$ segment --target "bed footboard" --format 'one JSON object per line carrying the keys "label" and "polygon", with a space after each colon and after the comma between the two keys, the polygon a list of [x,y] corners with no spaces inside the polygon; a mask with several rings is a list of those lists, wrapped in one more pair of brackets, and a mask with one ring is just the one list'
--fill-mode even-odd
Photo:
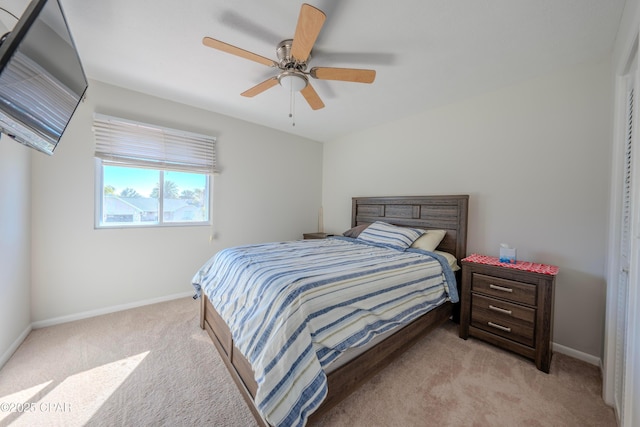
{"label": "bed footboard", "polygon": [[236,348],[233,344],[230,331],[228,327],[213,307],[204,292],[202,296],[200,325],[209,335],[226,366],[241,394],[247,403],[255,418],[260,426],[267,427],[268,423],[262,417],[255,405],[253,400],[257,387],[252,370],[249,363],[246,359]]}
{"label": "bed footboard", "polygon": [[[453,304],[447,302],[412,322],[367,351],[327,375],[328,387],[327,397],[317,411],[313,413],[309,419],[310,423],[317,419],[349,395],[370,378],[383,369],[422,337],[445,322],[451,317]],[[230,330],[204,294],[202,296],[200,326],[207,331],[243,397],[247,403],[259,425],[266,427],[270,425],[262,417],[254,403],[254,398],[257,388],[252,369],[248,361],[233,344]]]}

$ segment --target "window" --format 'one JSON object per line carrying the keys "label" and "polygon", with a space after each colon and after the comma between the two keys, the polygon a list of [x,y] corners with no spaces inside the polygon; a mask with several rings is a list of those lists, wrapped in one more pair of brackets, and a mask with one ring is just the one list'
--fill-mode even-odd
{"label": "window", "polygon": [[96,114],[94,120],[94,132],[96,136],[96,215],[95,222],[97,228],[210,224],[210,175],[215,172],[215,138],[138,123]]}
{"label": "window", "polygon": [[164,225],[209,223],[209,175],[108,165],[99,165],[101,183],[98,190],[101,194],[99,210],[100,214],[97,223],[97,227]]}

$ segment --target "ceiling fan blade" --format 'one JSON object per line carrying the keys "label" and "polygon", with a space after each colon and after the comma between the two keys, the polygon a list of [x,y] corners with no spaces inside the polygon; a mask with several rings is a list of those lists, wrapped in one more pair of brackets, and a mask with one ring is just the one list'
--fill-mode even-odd
{"label": "ceiling fan blade", "polygon": [[291,54],[297,61],[306,62],[323,25],[327,16],[320,10],[310,5],[305,3],[301,8],[294,36],[291,48]]}
{"label": "ceiling fan blade", "polygon": [[277,77],[272,77],[255,86],[240,94],[245,97],[253,97],[257,95],[278,84],[278,80]]}
{"label": "ceiling fan blade", "polygon": [[314,78],[322,80],[334,80],[364,83],[372,83],[375,79],[376,74],[375,70],[341,68],[320,67],[313,67],[310,71],[310,75]]}
{"label": "ceiling fan blade", "polygon": [[324,108],[324,104],[317,93],[309,83],[305,88],[301,90],[301,93],[304,97],[310,106],[313,110],[317,110],[323,108]]}
{"label": "ceiling fan blade", "polygon": [[204,45],[212,48],[250,60],[272,67],[276,67],[278,65],[272,60],[267,58],[245,50],[237,47],[215,39],[208,37],[203,37],[203,43]]}

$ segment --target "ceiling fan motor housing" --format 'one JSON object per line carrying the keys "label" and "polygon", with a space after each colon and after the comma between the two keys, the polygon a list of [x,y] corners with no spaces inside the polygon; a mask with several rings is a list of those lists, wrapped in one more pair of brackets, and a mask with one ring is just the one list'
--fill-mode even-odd
{"label": "ceiling fan motor housing", "polygon": [[295,58],[291,54],[291,48],[293,41],[292,39],[287,39],[280,42],[277,47],[276,52],[279,62],[279,67],[284,70],[290,70],[305,71],[307,66],[307,61],[311,58],[311,54],[309,54],[308,58],[303,62]]}

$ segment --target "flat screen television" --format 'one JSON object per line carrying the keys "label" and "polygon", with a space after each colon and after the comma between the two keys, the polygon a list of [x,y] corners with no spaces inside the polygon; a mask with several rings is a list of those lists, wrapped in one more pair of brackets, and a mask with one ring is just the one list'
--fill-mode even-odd
{"label": "flat screen television", "polygon": [[21,143],[47,154],[52,155],[60,139],[83,96],[88,86],[87,80],[61,6],[58,0],[32,0],[13,29],[2,37],[0,48],[0,131]]}

